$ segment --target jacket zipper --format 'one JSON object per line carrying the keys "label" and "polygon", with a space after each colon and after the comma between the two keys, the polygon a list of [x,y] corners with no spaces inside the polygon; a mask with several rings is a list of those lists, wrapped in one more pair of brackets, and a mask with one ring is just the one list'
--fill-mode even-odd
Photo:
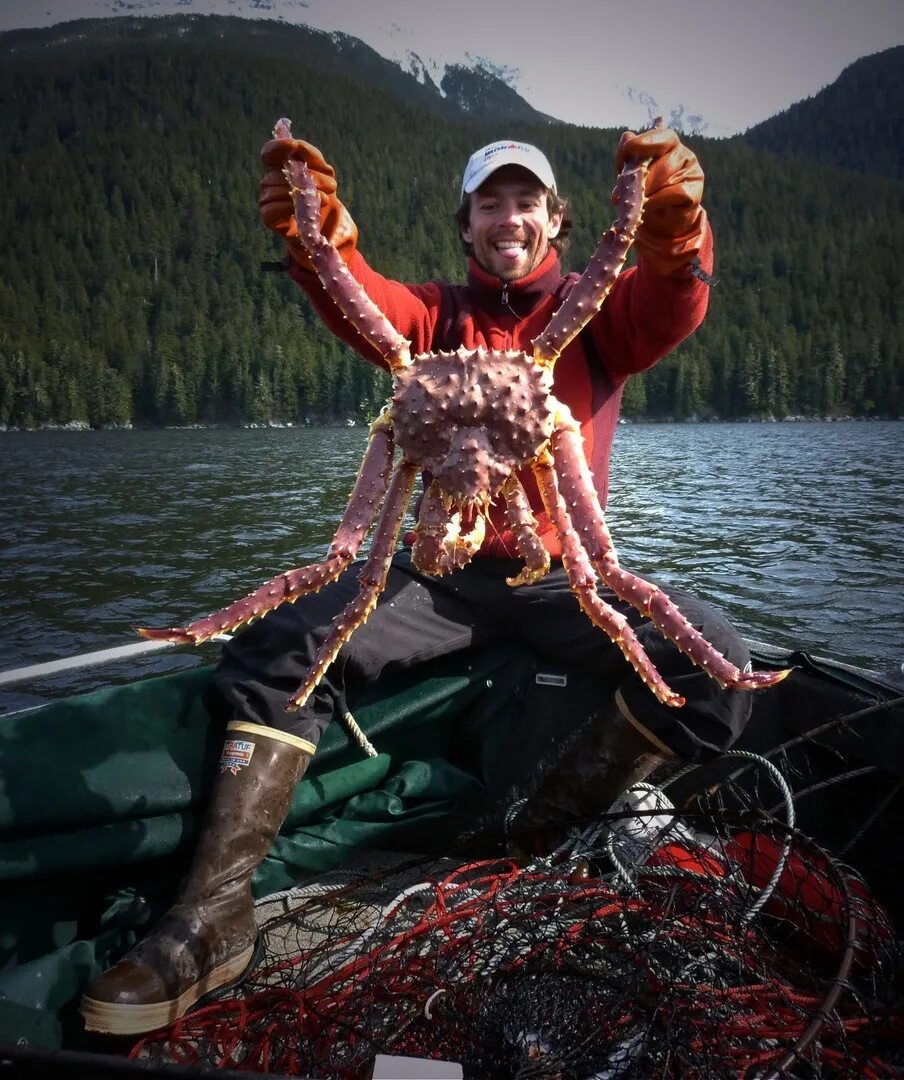
{"label": "jacket zipper", "polygon": [[[501,296],[501,303],[504,308],[508,308],[511,313],[512,310],[508,298],[508,287],[505,282],[502,287]],[[506,344],[506,348],[512,348],[513,337],[512,333],[507,332],[505,336]]]}

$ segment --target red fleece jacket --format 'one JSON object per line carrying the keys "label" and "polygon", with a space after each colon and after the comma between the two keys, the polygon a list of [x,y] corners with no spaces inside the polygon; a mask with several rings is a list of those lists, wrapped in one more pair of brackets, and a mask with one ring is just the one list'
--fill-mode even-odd
{"label": "red fleece jacket", "polygon": [[[609,459],[625,379],[652,366],[700,326],[706,312],[709,288],[685,269],[671,276],[658,275],[641,260],[619,276],[599,313],[561,355],[554,369],[553,391],[580,423],[586,452],[603,506],[608,494]],[[557,255],[552,249],[532,274],[506,286],[471,260],[466,285],[434,281],[410,286],[380,276],[356,250],[349,264],[350,271],[399,332],[412,343],[412,354],[458,348],[522,349],[530,354],[531,342],[543,329],[579,275],[562,276]],[[328,327],[369,361],[385,367],[381,357],[348,323],[314,274],[293,264],[288,272],[307,294]],[[513,538],[506,525],[503,505],[494,504],[483,553],[516,556]],[[538,520],[540,535],[553,556],[561,554],[529,469],[518,473]],[[703,270],[712,272],[712,229],[699,256]]]}

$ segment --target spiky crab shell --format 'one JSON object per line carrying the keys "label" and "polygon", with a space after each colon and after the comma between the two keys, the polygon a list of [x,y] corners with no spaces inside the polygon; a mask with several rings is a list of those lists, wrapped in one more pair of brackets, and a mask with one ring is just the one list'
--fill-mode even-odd
{"label": "spiky crab shell", "polygon": [[396,440],[406,459],[431,473],[445,493],[461,506],[494,497],[510,474],[534,459],[547,442],[553,430],[553,413],[550,401],[551,371],[537,366],[524,352],[479,349],[416,356],[411,364],[396,373],[391,412]]}

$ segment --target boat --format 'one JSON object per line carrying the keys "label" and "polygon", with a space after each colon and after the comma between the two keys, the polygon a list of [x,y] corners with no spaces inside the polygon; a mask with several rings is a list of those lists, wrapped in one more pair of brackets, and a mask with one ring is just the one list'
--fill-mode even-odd
{"label": "boat", "polygon": [[[187,864],[221,747],[223,725],[208,702],[211,668],[199,666],[67,698],[4,717],[0,723],[0,1066],[1,1075],[127,1076],[137,1066],[84,1034],[76,1006],[85,983],[124,953],[166,907]],[[480,828],[517,788],[524,761],[546,759],[593,711],[594,690],[585,676],[554,667],[519,648],[501,646],[438,661],[416,679],[406,673],[386,680],[355,705],[355,719],[373,750],[364,750],[347,725],[332,724],[296,794],[283,830],[254,877],[254,893],[263,901],[338,871],[365,852],[443,858],[466,842],[488,843]],[[782,804],[783,795],[750,761],[779,762],[795,809],[795,830],[851,866],[896,928],[904,921],[904,852],[899,825],[904,807],[904,679],[751,641],[755,668],[793,669],[789,679],[755,696],[753,718],[734,750],[749,758],[728,757],[670,779],[669,805],[686,807],[730,778],[751,802]],[[177,1073],[161,1065],[159,1075],[202,1075],[199,1065]],[[140,1075],[158,1075],[145,1061]]]}

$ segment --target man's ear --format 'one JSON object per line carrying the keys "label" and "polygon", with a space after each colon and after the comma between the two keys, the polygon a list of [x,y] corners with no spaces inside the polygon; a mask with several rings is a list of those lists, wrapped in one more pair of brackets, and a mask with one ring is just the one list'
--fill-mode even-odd
{"label": "man's ear", "polygon": [[472,241],[472,232],[469,224],[460,226],[460,233],[464,242],[470,244]]}
{"label": "man's ear", "polygon": [[559,212],[551,216],[548,234],[549,238],[553,239],[557,237],[561,229],[563,218],[563,212]]}

